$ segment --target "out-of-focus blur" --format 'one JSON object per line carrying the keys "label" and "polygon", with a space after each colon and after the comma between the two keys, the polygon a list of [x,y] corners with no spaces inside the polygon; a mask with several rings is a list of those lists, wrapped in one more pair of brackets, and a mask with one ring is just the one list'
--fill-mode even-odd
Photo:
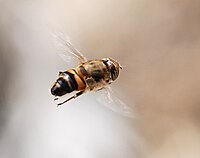
{"label": "out-of-focus blur", "polygon": [[[0,7],[0,138],[0,158],[33,158],[37,157],[48,158],[134,158],[200,158],[200,152],[200,116],[200,51],[200,18],[199,1],[191,0],[157,0],[153,1],[143,0],[104,0],[100,1],[92,0],[83,1],[79,0],[64,0],[60,1],[52,0],[28,1],[0,0]],[[58,109],[49,91],[59,72],[76,66],[77,62],[66,63],[59,57],[51,31],[56,29],[61,30],[70,37],[74,45],[89,59],[108,57],[116,59],[124,66],[119,78],[111,86],[121,99],[133,109],[135,117],[132,119],[124,117],[106,108],[96,101],[98,94],[88,93],[66,104]]]}

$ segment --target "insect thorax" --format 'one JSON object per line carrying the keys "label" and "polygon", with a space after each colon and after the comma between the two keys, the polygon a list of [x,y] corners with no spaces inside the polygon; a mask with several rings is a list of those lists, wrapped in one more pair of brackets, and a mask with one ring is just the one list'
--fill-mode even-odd
{"label": "insect thorax", "polygon": [[110,83],[111,82],[110,73],[107,68],[105,64],[104,64],[102,60],[91,60],[83,64],[78,67],[79,72],[81,72],[83,74],[84,78],[85,81],[90,90],[103,88],[105,85]]}

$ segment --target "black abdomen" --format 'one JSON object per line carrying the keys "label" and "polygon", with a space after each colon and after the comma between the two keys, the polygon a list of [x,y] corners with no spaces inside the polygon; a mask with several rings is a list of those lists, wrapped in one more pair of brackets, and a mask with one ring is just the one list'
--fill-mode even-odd
{"label": "black abdomen", "polygon": [[67,72],[62,72],[62,74],[57,80],[53,87],[52,86],[51,91],[52,95],[59,96],[61,96],[67,93],[69,93],[73,91],[78,89],[78,86],[76,81],[74,77],[74,74],[71,73],[66,71]]}

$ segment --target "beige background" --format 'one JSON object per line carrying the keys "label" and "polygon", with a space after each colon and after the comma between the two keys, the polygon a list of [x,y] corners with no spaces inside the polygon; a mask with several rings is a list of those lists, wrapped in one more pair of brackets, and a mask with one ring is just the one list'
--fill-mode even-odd
{"label": "beige background", "polygon": [[[115,0],[88,0],[58,1],[54,0],[28,1],[0,0],[0,85],[1,89],[0,96],[0,157],[5,158],[17,157],[22,158],[48,157],[75,158],[131,158],[135,157],[146,158],[200,158],[200,145],[199,122],[200,86],[199,82],[200,76],[199,68],[200,64],[200,12],[199,8],[200,2],[196,0],[157,0],[153,1],[143,0],[127,0],[123,1]],[[95,99],[99,95],[93,93],[87,94],[61,108],[57,109],[48,90],[57,76],[57,72],[75,66],[76,62],[67,65],[59,56],[50,31],[58,28],[70,37],[76,47],[83,52],[89,58],[113,57],[119,61],[124,67],[118,80],[111,86],[117,93],[134,111],[134,119],[130,119],[117,114],[102,106]]]}

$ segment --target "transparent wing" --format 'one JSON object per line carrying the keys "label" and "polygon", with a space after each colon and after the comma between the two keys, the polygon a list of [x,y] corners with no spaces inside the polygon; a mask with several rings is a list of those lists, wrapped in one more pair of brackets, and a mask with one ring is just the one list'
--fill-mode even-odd
{"label": "transparent wing", "polygon": [[73,46],[70,41],[69,37],[66,36],[60,31],[56,33],[52,33],[53,36],[55,40],[56,47],[59,48],[59,54],[63,60],[67,61],[65,62],[70,62],[71,59],[76,58],[78,59],[80,63],[83,63],[87,61],[86,57],[84,57],[84,55]]}
{"label": "transparent wing", "polygon": [[110,86],[107,86],[101,90],[99,95],[101,96],[97,98],[97,102],[98,101],[105,106],[113,111],[118,113],[124,116],[128,117],[133,118],[133,112],[131,108],[118,98],[111,88]]}

